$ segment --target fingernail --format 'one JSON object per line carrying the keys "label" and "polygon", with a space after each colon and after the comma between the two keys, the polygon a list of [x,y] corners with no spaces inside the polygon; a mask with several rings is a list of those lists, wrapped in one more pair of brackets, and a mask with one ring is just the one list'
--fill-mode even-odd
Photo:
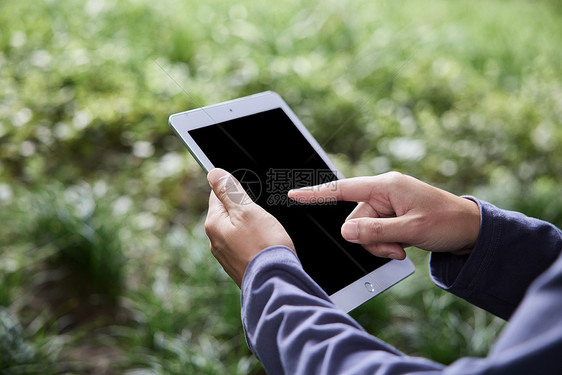
{"label": "fingernail", "polygon": [[300,187],[302,188],[297,188],[289,190],[289,194],[293,192],[297,192],[304,191],[309,189],[309,187]]}
{"label": "fingernail", "polygon": [[213,168],[207,175],[207,177],[209,184],[211,187],[222,178],[224,178],[230,174],[226,171],[222,169],[218,168]]}
{"label": "fingernail", "polygon": [[347,221],[342,227],[342,234],[345,239],[349,241],[353,241],[358,239],[358,227],[357,222],[353,221]]}

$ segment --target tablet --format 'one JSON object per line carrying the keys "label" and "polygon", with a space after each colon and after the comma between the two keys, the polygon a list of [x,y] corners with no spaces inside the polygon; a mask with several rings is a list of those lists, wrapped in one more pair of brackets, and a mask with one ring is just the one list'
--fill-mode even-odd
{"label": "tablet", "polygon": [[254,201],[279,220],[292,239],[303,268],[331,298],[338,307],[348,312],[413,273],[414,267],[409,259],[398,261],[373,256],[359,245],[348,242],[341,237],[341,227],[347,217],[357,204],[353,202],[341,202],[329,201],[312,204],[301,204],[287,198],[287,192],[291,189],[331,182],[335,183],[344,176],[335,168],[325,152],[279,95],[271,91],[172,115],[168,118],[170,125],[205,171],[218,167],[225,169],[235,176]]}

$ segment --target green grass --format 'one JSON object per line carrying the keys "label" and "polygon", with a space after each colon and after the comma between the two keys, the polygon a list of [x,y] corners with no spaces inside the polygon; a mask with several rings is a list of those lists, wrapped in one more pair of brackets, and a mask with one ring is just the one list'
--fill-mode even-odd
{"label": "green grass", "polygon": [[[209,190],[203,173],[165,123],[169,114],[265,90],[280,92],[347,177],[399,170],[459,194],[473,194],[506,208],[516,209],[562,226],[562,201],[558,198],[562,177],[562,55],[562,15],[558,1],[420,1],[287,1],[279,4],[263,1],[146,1],[61,0],[57,1],[0,1],[0,222],[0,334],[1,372],[18,374],[38,367],[49,373],[96,372],[141,374],[196,373],[260,373],[260,366],[247,350],[241,331],[238,290],[210,255],[202,226]],[[434,287],[427,276],[427,254],[411,249],[418,273],[351,314],[371,332],[405,352],[449,363],[462,356],[484,356],[503,325],[499,320]]]}

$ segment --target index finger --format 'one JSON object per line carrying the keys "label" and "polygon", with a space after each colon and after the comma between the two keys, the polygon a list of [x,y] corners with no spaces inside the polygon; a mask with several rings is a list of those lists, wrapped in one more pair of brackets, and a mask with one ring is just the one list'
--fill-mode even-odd
{"label": "index finger", "polygon": [[373,185],[375,177],[355,177],[333,181],[325,184],[291,190],[288,193],[289,198],[297,201],[301,203],[313,203],[322,199],[335,199],[341,201],[363,202],[368,200],[371,195],[373,189]]}

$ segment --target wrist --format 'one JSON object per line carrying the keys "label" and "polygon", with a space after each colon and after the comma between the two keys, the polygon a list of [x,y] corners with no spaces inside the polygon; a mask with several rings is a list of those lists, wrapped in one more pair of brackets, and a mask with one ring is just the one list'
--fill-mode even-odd
{"label": "wrist", "polygon": [[471,253],[477,241],[480,232],[481,222],[481,208],[477,200],[471,196],[462,196],[462,225],[465,230],[464,242],[459,250],[452,252],[459,255]]}
{"label": "wrist", "polygon": [[273,246],[269,246],[263,249],[254,256],[248,264],[242,277],[241,284],[241,289],[244,294],[245,285],[246,285],[254,278],[256,271],[261,269],[267,265],[286,263],[291,263],[301,267],[299,258],[298,257],[293,249],[284,245],[275,245]]}

